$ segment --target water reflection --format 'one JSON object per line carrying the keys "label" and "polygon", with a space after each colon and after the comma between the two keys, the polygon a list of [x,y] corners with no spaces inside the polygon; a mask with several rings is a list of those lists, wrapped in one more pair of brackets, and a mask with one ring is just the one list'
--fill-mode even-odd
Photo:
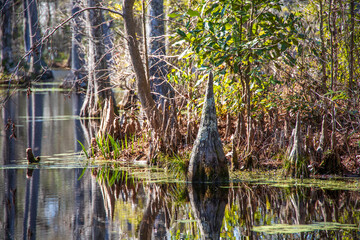
{"label": "water reflection", "polygon": [[[81,148],[77,140],[83,141],[84,137],[80,120],[75,116],[79,113],[83,100],[83,96],[75,94],[69,94],[35,87],[32,92],[20,91],[13,94],[1,109],[1,133],[0,144],[2,152],[2,159],[0,163],[0,211],[0,239],[55,239],[65,236],[77,239],[87,239],[93,237],[106,238],[106,216],[101,192],[95,178],[88,173],[84,174],[82,178],[78,180],[83,173],[83,169],[78,167],[83,165],[83,158],[73,154],[79,152]],[[27,164],[25,157],[25,151],[26,147],[32,147],[35,156],[41,156],[40,164]]]}
{"label": "water reflection", "polygon": [[[114,170],[117,166],[109,164],[99,168],[91,165],[83,172],[84,159],[72,153],[82,150],[77,140],[84,143],[89,142],[96,132],[96,122],[82,121],[75,117],[79,112],[82,102],[82,96],[74,94],[69,95],[55,91],[33,91],[28,97],[25,91],[14,94],[2,109],[0,146],[2,151],[2,159],[0,163],[0,227],[1,239],[150,239],[295,239],[355,239],[359,237],[360,210],[360,191],[328,190],[319,187],[289,186],[274,186],[246,183],[233,183],[229,186],[193,185],[182,183],[168,183],[154,179],[150,169],[127,166],[125,170]],[[28,165],[25,159],[25,151],[26,147],[32,147],[35,155],[41,155],[41,164]]]}
{"label": "water reflection", "polygon": [[[101,178],[97,180],[101,187],[107,212],[118,232],[123,233],[122,237],[129,239],[255,239],[263,238],[278,239],[288,238],[293,239],[356,239],[359,235],[360,205],[360,196],[359,192],[337,190],[333,191],[307,187],[291,187],[281,188],[264,185],[255,185],[247,183],[240,183],[229,186],[193,185],[168,183],[160,184],[133,178],[124,178],[114,181]],[[108,173],[101,175],[107,177],[116,175],[127,176],[126,172],[120,173],[102,169]],[[270,228],[257,228],[260,226],[273,226]],[[114,182],[111,186],[108,182]]]}
{"label": "water reflection", "polygon": [[209,185],[189,184],[188,189],[190,201],[194,215],[194,216],[197,221],[200,232],[202,239],[219,239],[222,224],[225,212],[225,208],[227,203],[228,197],[228,188],[222,188],[219,186]]}
{"label": "water reflection", "polygon": [[[5,232],[4,237],[6,239],[12,239],[15,235],[15,214],[16,192],[16,180],[17,176],[15,170],[11,169],[4,172],[4,177],[3,196],[4,196],[2,200],[4,212],[3,224],[4,232]],[[8,108],[2,108],[2,115],[3,123],[5,127],[2,134],[5,136],[2,143],[2,158],[4,164],[11,164],[10,156],[14,155],[15,151],[14,145],[15,139],[14,137],[10,138],[10,136],[15,136],[14,132],[15,130],[14,126],[11,120],[15,114],[13,110],[15,109],[10,106],[14,103],[12,101],[8,101]]]}

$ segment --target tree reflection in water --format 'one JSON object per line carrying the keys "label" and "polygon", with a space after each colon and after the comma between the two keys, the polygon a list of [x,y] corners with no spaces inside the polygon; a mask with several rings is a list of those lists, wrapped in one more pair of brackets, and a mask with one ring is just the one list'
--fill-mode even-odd
{"label": "tree reflection in water", "polygon": [[[289,238],[294,239],[356,239],[359,233],[360,211],[360,192],[338,190],[334,191],[311,187],[285,187],[281,188],[264,185],[257,185],[246,183],[237,183],[222,187],[190,185],[183,183],[155,183],[146,179],[138,179],[130,176],[131,172],[122,172],[110,170],[105,168],[96,170],[97,179],[101,189],[106,211],[114,230],[122,233],[121,237],[129,239],[257,239],[261,238],[280,239]],[[344,224],[328,230],[319,228],[306,230],[301,232],[286,233],[279,231],[269,233],[265,231],[253,231],[258,226],[277,226],[277,224],[287,224],[295,226],[311,226],[316,223],[323,223],[325,222],[334,222]]]}

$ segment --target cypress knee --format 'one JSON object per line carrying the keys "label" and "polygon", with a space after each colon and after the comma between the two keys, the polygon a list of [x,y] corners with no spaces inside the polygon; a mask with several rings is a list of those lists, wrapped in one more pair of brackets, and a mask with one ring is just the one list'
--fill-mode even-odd
{"label": "cypress knee", "polygon": [[204,105],[201,118],[201,121],[197,137],[192,150],[187,177],[188,181],[195,182],[221,182],[229,180],[229,175],[228,168],[220,137],[218,131],[216,112],[213,90],[213,75],[210,71]]}

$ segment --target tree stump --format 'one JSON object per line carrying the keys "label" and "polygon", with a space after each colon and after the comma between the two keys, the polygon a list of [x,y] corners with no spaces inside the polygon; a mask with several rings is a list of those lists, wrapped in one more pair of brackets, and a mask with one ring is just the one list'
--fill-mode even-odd
{"label": "tree stump", "polygon": [[28,162],[29,163],[38,163],[40,161],[40,157],[36,157],[36,159],[34,156],[31,148],[27,148],[26,150],[26,154]]}
{"label": "tree stump", "polygon": [[229,175],[228,168],[220,137],[218,131],[216,112],[213,90],[213,75],[210,71],[204,106],[200,124],[198,134],[191,153],[187,177],[188,181],[195,182],[212,182],[229,181]]}

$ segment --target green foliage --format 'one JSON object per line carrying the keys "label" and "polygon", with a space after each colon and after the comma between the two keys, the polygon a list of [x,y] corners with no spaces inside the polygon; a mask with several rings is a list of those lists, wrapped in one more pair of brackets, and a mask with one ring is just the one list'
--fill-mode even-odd
{"label": "green foliage", "polygon": [[[170,14],[174,19],[185,22],[184,27],[176,29],[179,39],[179,43],[187,46],[179,56],[184,59],[191,59],[196,62],[198,69],[203,70],[212,69],[216,75],[214,88],[217,98],[220,112],[244,108],[244,98],[245,80],[249,79],[249,85],[254,105],[260,108],[268,108],[274,106],[265,99],[271,100],[267,96],[271,87],[282,82],[277,80],[269,66],[274,60],[282,60],[290,66],[295,66],[297,57],[289,51],[298,46],[303,36],[297,32],[301,25],[301,14],[285,13],[279,0],[270,2],[264,0],[252,1],[241,1],[223,0],[215,2],[200,1],[199,4],[186,11],[181,15],[177,14]],[[195,88],[201,84],[201,78],[193,85]]]}
{"label": "green foliage", "polygon": [[88,158],[89,159],[90,158],[86,150],[86,149],[82,143],[78,140],[77,139],[78,142],[81,146],[84,153],[87,159]]}

